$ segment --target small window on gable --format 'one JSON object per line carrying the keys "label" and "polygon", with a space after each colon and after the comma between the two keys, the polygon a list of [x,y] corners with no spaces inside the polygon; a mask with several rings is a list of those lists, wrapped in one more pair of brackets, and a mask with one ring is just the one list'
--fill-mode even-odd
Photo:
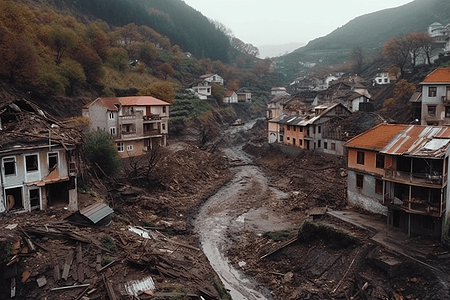
{"label": "small window on gable", "polygon": [[58,166],[58,153],[49,153],[48,156],[48,167],[50,170]]}
{"label": "small window on gable", "polygon": [[111,120],[115,119],[115,113],[113,112],[109,112],[109,119]]}
{"label": "small window on gable", "polygon": [[29,155],[25,156],[26,170],[27,172],[31,172],[38,171],[38,155],[34,154],[36,155]]}
{"label": "small window on gable", "polygon": [[4,158],[3,161],[4,174],[5,176],[10,175],[15,175],[16,173],[16,164],[15,157],[10,157],[8,158]]}
{"label": "small window on gable", "polygon": [[359,164],[364,165],[365,161],[365,152],[359,151],[357,151],[357,164]]}

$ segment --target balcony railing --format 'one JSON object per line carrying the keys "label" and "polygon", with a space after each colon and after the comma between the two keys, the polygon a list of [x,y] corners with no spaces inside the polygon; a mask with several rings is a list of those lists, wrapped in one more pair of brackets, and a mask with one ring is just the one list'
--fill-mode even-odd
{"label": "balcony railing", "polygon": [[395,179],[397,180],[415,184],[428,184],[442,186],[447,180],[447,175],[443,176],[442,173],[435,172],[429,173],[413,173],[395,170],[393,169],[385,169],[385,177],[389,179]]}
{"label": "balcony railing", "polygon": [[150,121],[161,120],[161,116],[156,114],[151,114],[153,115],[149,115],[143,116],[143,120],[146,121]]}
{"label": "balcony railing", "polygon": [[161,135],[161,133],[159,129],[152,129],[150,130],[144,130],[144,136],[154,136]]}
{"label": "balcony railing", "polygon": [[409,213],[414,213],[427,214],[441,217],[445,211],[446,207],[445,201],[442,203],[433,203],[427,200],[416,198],[412,198],[409,200],[402,200],[394,196],[385,193],[384,204],[388,206],[403,210]]}
{"label": "balcony railing", "polygon": [[129,138],[136,137],[137,136],[136,131],[122,131],[121,134],[122,138],[127,139],[125,138]]}
{"label": "balcony railing", "polygon": [[137,117],[133,114],[129,114],[131,115],[126,115],[120,116],[121,120],[135,120],[136,118]]}

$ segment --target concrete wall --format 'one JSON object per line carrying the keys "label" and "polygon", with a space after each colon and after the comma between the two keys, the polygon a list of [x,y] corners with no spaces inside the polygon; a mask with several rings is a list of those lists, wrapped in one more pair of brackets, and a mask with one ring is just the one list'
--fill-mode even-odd
{"label": "concrete wall", "polygon": [[[376,177],[368,174],[358,173],[352,170],[348,170],[348,189],[347,187],[348,202],[355,206],[359,207],[371,212],[386,215],[388,211],[387,207],[382,204],[383,199],[383,195],[375,193],[375,181]],[[360,174],[364,176],[363,188],[356,187],[356,174]]]}
{"label": "concrete wall", "polygon": [[[446,96],[450,99],[450,95],[446,95],[446,85],[427,85],[422,85],[422,109],[421,124],[424,125],[430,124],[431,125],[450,125],[450,118],[445,118],[445,106],[440,97]],[[435,116],[428,116],[428,106],[432,106],[436,106],[436,111]],[[429,87],[436,87],[437,89],[436,93],[436,97],[429,97]],[[450,82],[448,85],[450,86]]]}

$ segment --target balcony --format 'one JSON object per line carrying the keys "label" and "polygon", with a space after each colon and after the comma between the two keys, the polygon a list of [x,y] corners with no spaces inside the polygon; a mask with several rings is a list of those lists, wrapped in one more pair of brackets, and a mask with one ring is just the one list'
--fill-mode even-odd
{"label": "balcony", "polygon": [[441,217],[445,211],[446,205],[444,200],[442,203],[430,202],[430,201],[414,197],[415,198],[401,200],[397,197],[385,193],[384,201],[384,205],[395,209],[399,209],[409,213],[427,215],[433,215],[431,216]]}
{"label": "balcony", "polygon": [[143,120],[146,121],[156,121],[161,120],[161,116],[156,114],[151,114],[153,115],[149,115],[143,116]]}
{"label": "balcony", "polygon": [[159,129],[151,129],[149,130],[144,130],[144,136],[147,137],[152,136],[156,136],[161,135],[161,133]]}
{"label": "balcony", "polygon": [[385,169],[385,178],[412,184],[424,185],[428,185],[443,186],[443,184],[447,182],[447,174],[443,175],[439,172],[421,173],[413,173],[395,170],[393,169]]}
{"label": "balcony", "polygon": [[134,131],[122,131],[121,133],[121,137],[122,139],[133,138],[137,136],[135,129]]}
{"label": "balcony", "polygon": [[136,115],[132,114],[128,115],[126,115],[120,116],[120,119],[122,122],[126,120],[127,121],[132,121],[136,120]]}

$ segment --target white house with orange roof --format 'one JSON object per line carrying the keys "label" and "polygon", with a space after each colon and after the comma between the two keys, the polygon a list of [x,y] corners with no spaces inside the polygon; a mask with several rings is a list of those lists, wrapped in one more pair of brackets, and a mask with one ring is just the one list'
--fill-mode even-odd
{"label": "white house with orange roof", "polygon": [[392,124],[383,123],[349,140],[346,144],[348,156],[348,177],[347,194],[349,203],[374,213],[386,215],[388,225],[402,230],[410,235],[422,235],[442,238],[448,219],[448,212],[450,207],[448,183],[450,144],[450,127]]}
{"label": "white house with orange roof", "polygon": [[82,115],[91,119],[91,130],[101,130],[109,132],[115,141],[119,153],[122,158],[143,155],[147,151],[156,143],[164,147],[167,143],[169,112],[170,104],[166,102],[150,96],[131,96],[129,97],[105,98],[99,98],[82,107]]}
{"label": "white house with orange roof", "polygon": [[422,102],[421,125],[450,125],[450,68],[442,68],[435,70],[427,76],[421,84],[422,88]]}
{"label": "white house with orange roof", "polygon": [[238,103],[238,97],[236,93],[237,92],[231,91],[225,91],[224,93],[223,102],[226,103]]}

